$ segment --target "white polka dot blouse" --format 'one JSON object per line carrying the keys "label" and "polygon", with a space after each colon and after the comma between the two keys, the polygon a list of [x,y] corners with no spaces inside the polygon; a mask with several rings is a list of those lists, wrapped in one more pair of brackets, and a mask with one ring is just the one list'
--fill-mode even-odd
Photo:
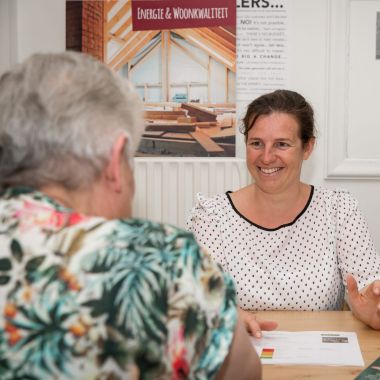
{"label": "white polka dot blouse", "polygon": [[380,256],[377,252],[370,236],[367,224],[359,210],[355,199],[346,191],[312,187],[309,199],[304,209],[291,223],[272,229],[264,228],[248,220],[235,209],[228,192],[208,199],[197,193],[197,202],[188,220],[188,227],[195,235],[200,245],[204,246],[210,254],[234,279],[240,308],[251,310],[337,310],[342,308],[344,301],[346,274],[352,274],[357,280],[360,289],[380,277]]}

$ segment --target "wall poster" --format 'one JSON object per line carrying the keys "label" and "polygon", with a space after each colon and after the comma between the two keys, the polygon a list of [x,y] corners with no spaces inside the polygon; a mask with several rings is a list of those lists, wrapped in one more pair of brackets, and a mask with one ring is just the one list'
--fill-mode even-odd
{"label": "wall poster", "polygon": [[144,104],[146,127],[137,156],[213,156],[236,157],[236,105],[240,114],[247,104],[260,94],[288,86],[289,58],[289,17],[291,0],[174,0],[106,0],[102,1],[70,1],[66,2],[67,26],[67,48],[86,52],[97,56],[113,69],[133,82]]}
{"label": "wall poster", "polygon": [[136,156],[235,156],[235,124],[236,20],[236,9],[232,1],[226,0],[170,0],[156,1],[134,0],[119,0],[106,8],[105,45],[105,62],[112,68],[132,80],[144,104],[146,128]]}

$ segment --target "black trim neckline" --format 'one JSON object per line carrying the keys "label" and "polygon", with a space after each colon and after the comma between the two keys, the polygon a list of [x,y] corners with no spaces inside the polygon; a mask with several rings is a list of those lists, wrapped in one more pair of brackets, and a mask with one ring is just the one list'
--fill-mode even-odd
{"label": "black trim neckline", "polygon": [[240,213],[235,206],[230,196],[231,192],[233,191],[228,191],[225,193],[234,211],[242,218],[251,224],[260,229],[267,231],[275,231],[280,229],[286,227],[293,225],[305,212],[309,206],[311,202],[314,192],[314,186],[310,185],[311,187],[310,194],[307,202],[305,206],[301,211],[294,219],[291,223],[283,224],[277,227],[273,228],[267,228],[259,225],[253,222]]}

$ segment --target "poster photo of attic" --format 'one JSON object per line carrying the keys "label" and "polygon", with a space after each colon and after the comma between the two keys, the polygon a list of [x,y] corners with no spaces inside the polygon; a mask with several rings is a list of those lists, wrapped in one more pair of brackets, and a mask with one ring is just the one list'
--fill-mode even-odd
{"label": "poster photo of attic", "polygon": [[236,112],[235,93],[236,67],[236,4],[228,0],[166,0],[162,1],[128,0],[116,1],[66,1],[66,48],[85,52],[99,58],[120,75],[128,78],[134,85],[144,105],[145,130],[136,156],[235,157]]}

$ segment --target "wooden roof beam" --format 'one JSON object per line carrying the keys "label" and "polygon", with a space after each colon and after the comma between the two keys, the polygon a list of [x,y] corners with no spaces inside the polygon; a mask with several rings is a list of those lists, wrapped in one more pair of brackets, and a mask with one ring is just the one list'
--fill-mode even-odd
{"label": "wooden roof beam", "polygon": [[213,39],[213,34],[206,28],[200,29],[202,28],[199,28],[193,31],[195,35],[197,35],[205,40],[209,42],[209,44],[213,46],[216,51],[217,52],[225,56],[235,56],[236,51],[235,48],[231,49],[227,47],[225,43],[222,43],[217,40]]}
{"label": "wooden roof beam", "polygon": [[130,15],[122,25],[115,31],[114,35],[119,36],[126,30],[130,27],[132,27],[132,16]]}
{"label": "wooden roof beam", "polygon": [[124,18],[127,13],[131,10],[131,1],[127,1],[118,11],[112,18],[112,19],[107,22],[106,25],[107,32],[110,32],[113,27],[123,18]]}
{"label": "wooden roof beam", "polygon": [[130,49],[138,38],[140,37],[141,33],[145,33],[147,32],[142,32],[136,31],[134,32],[132,31],[128,33],[128,34],[124,39],[125,41],[124,46],[112,57],[111,58],[109,62],[108,62],[111,67],[119,61],[124,55],[125,51]]}
{"label": "wooden roof beam", "polygon": [[230,43],[235,44],[236,44],[236,32],[235,34],[231,32],[227,29],[223,27],[210,27],[209,29],[213,31],[213,32],[217,34],[224,39],[229,41]]}
{"label": "wooden roof beam", "polygon": [[228,40],[216,33],[212,30],[208,28],[200,28],[196,29],[199,31],[203,34],[216,41],[222,46],[223,46],[232,52],[236,52],[236,40],[232,43]]}
{"label": "wooden roof beam", "polygon": [[114,41],[119,44],[119,45],[124,46],[126,42],[124,39],[111,34],[109,34],[107,40],[109,41],[113,40]]}
{"label": "wooden roof beam", "polygon": [[105,0],[105,13],[108,14],[111,10],[113,7],[113,6],[117,4],[117,0]]}
{"label": "wooden roof beam", "polygon": [[145,44],[147,44],[157,33],[157,31],[151,31],[149,32],[140,32],[138,37],[134,40],[134,44],[131,46],[128,44],[118,55],[119,60],[114,59],[111,67],[117,71],[137,54],[139,50],[141,50]]}

